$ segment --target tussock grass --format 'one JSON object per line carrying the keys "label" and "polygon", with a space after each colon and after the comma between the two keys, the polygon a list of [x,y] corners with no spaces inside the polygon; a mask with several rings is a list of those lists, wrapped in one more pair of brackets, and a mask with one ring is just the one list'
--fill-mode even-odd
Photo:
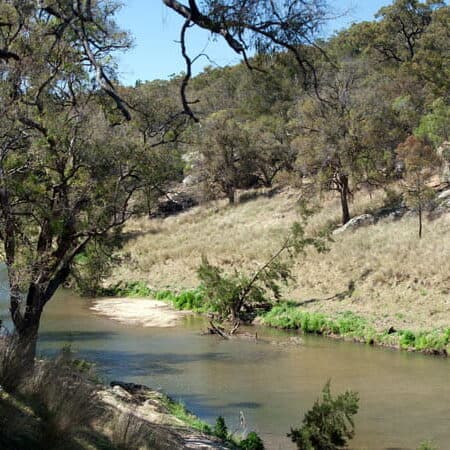
{"label": "tussock grass", "polygon": [[[429,330],[448,326],[450,313],[450,214],[425,222],[423,239],[417,238],[417,218],[413,216],[396,221],[382,221],[377,224],[335,236],[328,253],[318,254],[312,250],[293,267],[297,282],[286,290],[283,295],[301,304],[306,310],[334,314],[350,310],[359,316],[370,319],[377,330],[383,330],[392,326],[399,329]],[[163,219],[150,220],[143,218],[130,223],[127,229],[129,237],[122,252],[124,262],[106,283],[113,284],[121,280],[143,281],[155,290],[169,289],[178,292],[198,286],[196,272],[202,254],[206,254],[212,263],[221,265],[228,269],[250,270],[262,262],[277,248],[293,221],[298,220],[298,208],[299,192],[290,188],[270,198],[264,197],[231,207],[220,201],[192,209],[185,213]],[[314,233],[330,225],[338,225],[340,220],[339,200],[329,195],[316,201],[322,207],[309,220],[308,231]],[[356,194],[351,207],[352,214],[357,215],[375,210],[383,205],[384,191],[376,191],[369,194],[365,192]],[[349,284],[355,287],[349,290]]]}

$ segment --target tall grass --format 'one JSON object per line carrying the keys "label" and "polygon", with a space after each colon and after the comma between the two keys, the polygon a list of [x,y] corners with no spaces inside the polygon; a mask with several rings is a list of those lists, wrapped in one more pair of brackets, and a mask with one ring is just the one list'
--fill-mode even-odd
{"label": "tall grass", "polygon": [[[298,281],[283,292],[285,298],[293,298],[298,302],[313,299],[305,308],[314,312],[336,313],[351,310],[361,317],[375,318],[374,326],[378,329],[390,328],[426,330],[448,326],[447,302],[450,291],[450,214],[434,220],[425,220],[423,239],[417,239],[417,218],[413,216],[396,221],[384,220],[377,224],[335,236],[328,253],[319,255],[312,250],[293,267],[293,275]],[[166,219],[149,220],[142,218],[130,223],[127,229],[132,237],[126,243],[122,251],[124,262],[107,282],[112,285],[120,280],[138,280],[152,287],[153,291],[194,289],[198,284],[196,270],[200,263],[202,254],[206,254],[213,265],[217,264],[228,270],[249,270],[264,262],[278,245],[292,223],[297,219],[299,192],[290,188],[270,198],[259,198],[230,208],[223,202],[215,202]],[[340,219],[339,200],[329,195],[317,200],[318,209],[309,221],[308,232],[315,233],[332,224],[336,226]],[[353,215],[374,211],[383,205],[385,193],[380,190],[369,194],[365,192],[356,193],[351,208]],[[352,295],[337,301],[325,300],[344,291],[350,282],[354,282],[355,289]]]}

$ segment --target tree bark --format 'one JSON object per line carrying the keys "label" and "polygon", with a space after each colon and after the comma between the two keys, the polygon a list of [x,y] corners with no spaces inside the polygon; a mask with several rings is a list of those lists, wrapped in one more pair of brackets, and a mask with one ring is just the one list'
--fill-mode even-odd
{"label": "tree bark", "polygon": [[346,224],[350,219],[350,215],[348,203],[348,197],[350,192],[349,187],[348,179],[347,175],[339,175],[339,190],[341,203],[342,213],[342,225]]}
{"label": "tree bark", "polygon": [[418,209],[419,221],[419,239],[421,239],[422,235],[422,208],[421,201],[419,201]]}
{"label": "tree bark", "polygon": [[227,197],[229,201],[229,205],[230,204],[234,205],[235,203],[235,192],[234,188],[232,188],[227,190]]}

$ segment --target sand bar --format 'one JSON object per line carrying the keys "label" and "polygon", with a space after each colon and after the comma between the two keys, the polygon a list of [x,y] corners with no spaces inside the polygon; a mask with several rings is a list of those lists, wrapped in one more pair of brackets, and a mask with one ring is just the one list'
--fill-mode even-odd
{"label": "sand bar", "polygon": [[127,298],[104,298],[96,300],[90,309],[97,313],[106,316],[111,319],[126,324],[143,326],[144,327],[174,327],[178,325],[184,316],[191,313],[184,311],[180,311],[173,308],[165,302],[158,300],[143,298]]}

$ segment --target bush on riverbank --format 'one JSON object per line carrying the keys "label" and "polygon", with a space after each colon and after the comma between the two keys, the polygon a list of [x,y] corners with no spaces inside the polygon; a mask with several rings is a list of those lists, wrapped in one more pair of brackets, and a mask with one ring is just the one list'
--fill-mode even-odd
{"label": "bush on riverbank", "polygon": [[357,392],[348,391],[335,397],[331,396],[330,385],[329,381],[322,390],[322,400],[316,400],[312,408],[305,415],[301,427],[297,428],[291,428],[291,432],[287,434],[297,446],[298,450],[311,450],[315,449],[338,450],[346,447],[347,441],[353,438],[355,433],[354,428],[353,416],[357,414],[359,408],[358,404],[359,400]]}
{"label": "bush on riverbank", "polygon": [[365,343],[396,347],[403,349],[446,355],[450,344],[450,328],[428,331],[393,330],[377,331],[373,325],[365,319],[350,312],[337,313],[334,317],[329,317],[322,313],[302,310],[292,302],[285,302],[276,306],[262,316],[262,322],[266,325],[277,328],[286,329],[299,329],[306,333],[351,338]]}
{"label": "bush on riverbank", "polygon": [[155,290],[147,286],[147,284],[141,281],[129,281],[127,282],[120,282],[114,285],[101,290],[101,296],[121,297],[144,298],[150,298],[170,302],[176,309],[183,310],[190,310],[196,312],[204,312],[212,310],[212,307],[205,302],[204,298],[205,296],[204,291],[201,286],[195,289],[187,290],[177,293],[171,290]]}

